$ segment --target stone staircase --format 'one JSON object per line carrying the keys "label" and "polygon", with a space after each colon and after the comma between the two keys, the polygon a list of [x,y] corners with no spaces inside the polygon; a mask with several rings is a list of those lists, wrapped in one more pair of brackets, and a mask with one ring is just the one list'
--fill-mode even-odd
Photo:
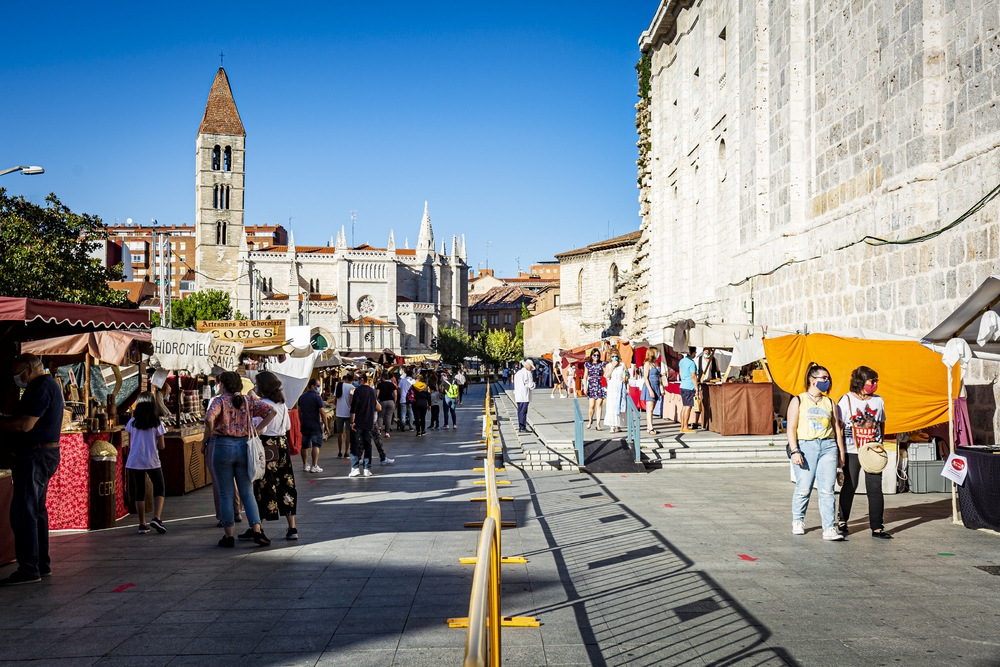
{"label": "stone staircase", "polygon": [[501,438],[505,448],[506,460],[512,465],[526,471],[578,471],[576,450],[572,441],[554,440],[550,443],[543,443],[535,432],[519,433],[517,429],[517,420],[516,407],[504,391],[498,391],[494,394]]}
{"label": "stone staircase", "polygon": [[785,450],[786,437],[782,434],[771,436],[719,436],[711,432],[682,435],[678,432],[652,437],[644,434],[641,440],[643,459],[648,468],[693,467],[701,468],[720,467],[785,467],[789,465]]}

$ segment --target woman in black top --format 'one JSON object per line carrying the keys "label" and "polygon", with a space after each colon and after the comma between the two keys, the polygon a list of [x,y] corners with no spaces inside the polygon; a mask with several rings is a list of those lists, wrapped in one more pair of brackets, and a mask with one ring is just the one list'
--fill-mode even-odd
{"label": "woman in black top", "polygon": [[382,436],[386,438],[390,437],[390,432],[397,400],[397,389],[396,384],[392,381],[391,374],[387,372],[383,372],[381,379],[376,388],[377,396],[378,400],[381,405],[381,410],[377,417],[377,420],[381,426]]}

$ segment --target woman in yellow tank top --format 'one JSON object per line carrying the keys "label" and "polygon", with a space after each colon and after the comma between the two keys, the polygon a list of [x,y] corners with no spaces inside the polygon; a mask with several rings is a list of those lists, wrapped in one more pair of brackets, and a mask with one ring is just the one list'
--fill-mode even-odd
{"label": "woman in yellow tank top", "polygon": [[805,378],[805,392],[791,399],[787,415],[787,435],[796,482],[792,503],[792,533],[798,535],[804,534],[804,519],[815,480],[819,494],[819,507],[823,528],[823,540],[842,540],[843,536],[835,529],[835,503],[834,490],[838,469],[843,466],[845,455],[842,426],[837,415],[834,402],[827,394],[832,384],[829,370],[810,361]]}

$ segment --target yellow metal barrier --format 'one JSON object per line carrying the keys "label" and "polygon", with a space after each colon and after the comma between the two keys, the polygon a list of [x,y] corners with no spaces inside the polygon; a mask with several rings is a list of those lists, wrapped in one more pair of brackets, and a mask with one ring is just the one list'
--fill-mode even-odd
{"label": "yellow metal barrier", "polygon": [[493,401],[490,386],[487,385],[485,402],[483,436],[486,452],[483,468],[474,470],[484,472],[484,479],[473,482],[486,486],[486,497],[471,500],[487,503],[486,519],[482,522],[465,523],[466,527],[482,527],[476,557],[459,559],[461,563],[475,565],[468,617],[447,619],[450,628],[468,627],[464,667],[498,667],[501,663],[500,627],[537,627],[541,624],[535,617],[501,617],[501,564],[523,564],[528,561],[522,557],[503,558],[501,548],[501,528],[516,526],[516,522],[502,522],[499,502],[514,499],[498,496],[497,485],[511,482],[496,479],[497,468],[495,462],[496,454],[503,449],[495,445]]}

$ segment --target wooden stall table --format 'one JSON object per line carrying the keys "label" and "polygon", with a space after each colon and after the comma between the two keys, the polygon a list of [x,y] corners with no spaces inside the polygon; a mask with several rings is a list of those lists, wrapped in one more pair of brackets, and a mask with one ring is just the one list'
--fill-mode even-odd
{"label": "wooden stall table", "polygon": [[0,470],[0,564],[4,564],[15,560],[14,537],[9,520],[13,491],[12,478],[8,470]]}
{"label": "wooden stall table", "polygon": [[201,423],[167,431],[164,437],[165,449],[159,453],[164,479],[166,495],[175,496],[184,494],[211,484],[211,477],[201,450],[201,444],[203,436],[203,426]]}
{"label": "wooden stall table", "polygon": [[724,436],[739,435],[770,435],[774,433],[773,398],[773,383],[736,383],[702,384],[703,412],[707,429]]}

